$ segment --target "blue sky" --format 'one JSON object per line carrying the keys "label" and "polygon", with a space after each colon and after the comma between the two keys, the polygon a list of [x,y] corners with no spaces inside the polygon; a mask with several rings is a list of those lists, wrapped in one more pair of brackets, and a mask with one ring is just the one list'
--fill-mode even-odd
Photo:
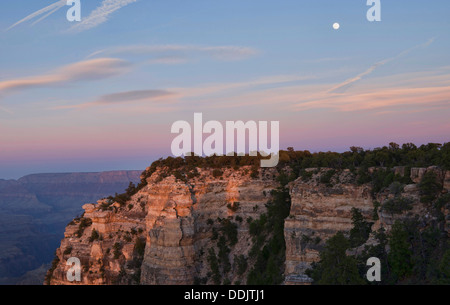
{"label": "blue sky", "polygon": [[[82,0],[82,21],[78,24],[66,20],[67,5],[35,24],[46,13],[11,27],[27,16],[57,2],[53,0],[14,0],[0,3],[0,178],[17,178],[27,173],[42,172],[95,171],[117,169],[143,169],[155,159],[170,154],[170,125],[177,120],[192,121],[194,112],[203,112],[205,120],[279,120],[281,128],[281,147],[293,146],[298,149],[343,151],[353,144],[371,148],[393,142],[448,142],[450,105],[448,86],[450,78],[450,3],[446,1],[382,1],[382,22],[367,22],[366,15],[368,8],[365,0],[331,1],[272,1],[262,0],[218,1]],[[340,30],[332,30],[333,22],[341,23]],[[103,12],[104,20],[95,12]]]}

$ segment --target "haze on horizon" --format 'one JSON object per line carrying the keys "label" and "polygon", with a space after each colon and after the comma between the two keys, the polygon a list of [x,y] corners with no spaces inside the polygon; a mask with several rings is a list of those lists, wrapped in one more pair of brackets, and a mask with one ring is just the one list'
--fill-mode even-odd
{"label": "haze on horizon", "polygon": [[[353,145],[368,149],[386,145],[390,142],[423,144],[449,142],[450,118],[450,3],[446,1],[382,1],[382,22],[368,22],[366,0],[338,1],[259,0],[197,1],[126,1],[108,0],[82,1],[82,23],[69,23],[66,18],[67,6],[60,0],[18,0],[0,3],[0,178],[18,178],[26,174],[52,172],[93,172],[110,170],[143,169],[156,159],[170,155],[171,124],[179,119],[192,122],[194,112],[202,112],[205,120],[249,120],[280,121],[280,148],[291,146],[298,150],[343,152]],[[339,31],[332,28],[337,21],[340,25]]]}

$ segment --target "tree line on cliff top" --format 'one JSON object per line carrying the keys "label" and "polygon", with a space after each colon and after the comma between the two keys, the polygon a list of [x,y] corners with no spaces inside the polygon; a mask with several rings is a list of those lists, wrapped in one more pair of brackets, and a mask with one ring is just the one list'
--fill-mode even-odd
{"label": "tree line on cliff top", "polygon": [[[279,152],[279,159],[278,168],[291,167],[297,176],[302,169],[309,168],[325,168],[358,170],[359,184],[367,183],[373,180],[372,176],[368,175],[368,167],[380,167],[391,168],[396,166],[415,167],[426,167],[434,165],[450,171],[450,142],[444,144],[434,143],[425,144],[418,147],[412,143],[408,143],[401,145],[394,143],[378,148],[366,150],[360,147],[353,146],[347,151],[342,153],[334,152],[318,152],[312,153],[308,150],[296,151],[291,147]],[[143,172],[141,182],[136,186],[131,183],[125,193],[109,197],[111,199],[123,204],[141,189],[147,185],[147,179],[159,168],[164,170],[161,174],[165,176],[174,175],[178,178],[185,180],[198,176],[197,168],[207,168],[216,169],[215,178],[221,169],[230,168],[237,170],[243,166],[251,166],[252,177],[255,178],[260,165],[261,155],[255,156],[238,156],[210,156],[206,157],[194,156],[162,158],[152,163],[150,167]]]}
{"label": "tree line on cliff top", "polygon": [[[286,150],[279,151],[279,168],[288,165],[296,165],[301,168],[326,167],[337,169],[349,169],[361,167],[392,167],[396,166],[425,167],[433,165],[450,170],[450,142],[445,144],[431,143],[417,147],[415,144],[409,143],[401,145],[395,143],[391,143],[384,147],[366,150],[360,147],[353,146],[347,151],[342,153],[332,152],[318,152],[312,153],[308,151],[296,151],[291,146]],[[144,172],[144,176],[149,176],[159,167],[165,167],[171,170],[179,169],[206,168],[238,168],[242,166],[259,166],[262,156],[214,156],[204,157],[194,156],[160,159],[154,162],[148,171]]]}

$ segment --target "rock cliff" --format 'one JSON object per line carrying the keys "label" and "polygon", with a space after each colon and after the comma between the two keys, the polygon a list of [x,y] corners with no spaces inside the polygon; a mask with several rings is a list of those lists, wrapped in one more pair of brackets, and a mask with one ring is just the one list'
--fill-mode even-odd
{"label": "rock cliff", "polygon": [[[435,173],[439,183],[443,186],[443,193],[450,191],[450,171],[439,170],[436,166],[427,168],[412,168],[410,174],[411,184],[406,185],[397,196],[408,199],[411,204],[411,209],[400,213],[393,213],[384,208],[378,211],[379,217],[376,221],[372,221],[374,210],[374,202],[379,202],[381,206],[395,196],[388,189],[376,194],[373,199],[372,188],[370,184],[357,185],[356,180],[356,175],[347,170],[336,172],[327,184],[320,182],[330,169],[308,169],[309,174],[306,178],[299,178],[290,184],[290,191],[292,204],[290,216],[285,220],[286,259],[285,266],[285,284],[309,284],[312,280],[305,275],[305,271],[310,267],[312,263],[318,261],[320,252],[323,248],[326,240],[339,231],[348,232],[352,227],[352,221],[351,208],[358,208],[366,219],[373,222],[372,231],[383,227],[388,233],[395,220],[416,215],[430,219],[434,217],[431,213],[428,204],[421,203],[418,185],[426,173],[430,171]],[[446,218],[446,230],[450,236],[450,228],[449,205],[443,208]],[[405,167],[398,167],[393,169],[394,173],[402,176],[406,174]],[[374,172],[380,168],[372,168],[368,170]],[[369,239],[368,243],[374,241]]]}
{"label": "rock cliff", "polygon": [[[257,218],[264,210],[271,191],[279,185],[274,178],[278,174],[276,169],[268,169],[259,172],[257,177],[250,177],[250,168],[243,167],[238,170],[226,169],[220,176],[214,175],[212,169],[198,169],[198,175],[186,182],[171,175],[166,177],[158,170],[147,178],[147,185],[133,196],[124,206],[107,200],[98,201],[96,205],[90,204],[83,206],[85,210],[83,217],[72,222],[66,229],[65,236],[57,253],[53,268],[49,271],[51,284],[70,284],[66,278],[66,273],[70,266],[66,266],[67,258],[76,257],[80,259],[83,267],[82,284],[140,283],[145,284],[191,284],[197,281],[211,282],[207,251],[216,247],[214,235],[222,231],[225,218],[237,229],[237,242],[231,246],[229,255],[232,266],[234,255],[247,254],[252,245],[246,221],[248,217]],[[140,257],[136,250],[140,240],[145,240],[145,253]],[[232,268],[229,273],[230,281],[235,281],[242,277]],[[99,238],[92,240],[93,231],[98,232]]]}
{"label": "rock cliff", "polygon": [[108,171],[110,172],[86,173],[35,174],[23,177],[17,180],[0,180],[0,284],[14,284],[27,281],[24,277],[27,272],[32,275],[33,281],[37,272],[41,273],[41,282],[43,281],[45,274],[40,267],[44,264],[49,264],[53,258],[55,249],[59,244],[63,234],[65,226],[78,214],[82,212],[81,207],[83,203],[95,200],[121,191],[128,186],[130,182],[138,182],[141,171]]}
{"label": "rock cliff", "polygon": [[[266,210],[266,203],[271,199],[271,191],[279,187],[277,169],[260,169],[255,176],[249,167],[223,169],[219,175],[211,169],[197,169],[197,176],[183,179],[174,174],[164,174],[164,169],[159,168],[146,178],[146,184],[124,204],[107,199],[83,206],[85,214],[68,225],[53,265],[48,274],[48,284],[80,284],[67,282],[66,273],[69,268],[66,264],[68,257],[78,257],[82,264],[82,284],[173,284],[214,283],[214,266],[215,254],[219,253],[219,264],[226,260],[229,267],[223,267],[222,273],[230,283],[244,283],[249,269],[239,270],[238,256],[247,258],[253,242],[249,229],[249,220],[259,218]],[[348,170],[307,169],[303,175],[288,184],[291,201],[290,215],[284,221],[284,237],[286,245],[285,284],[307,284],[312,281],[304,274],[311,264],[317,260],[326,240],[339,231],[348,231],[352,228],[351,209],[358,208],[367,220],[372,220],[375,201],[380,202],[381,206],[394,196],[389,189],[373,194],[371,184],[356,184],[356,174]],[[412,208],[402,213],[394,214],[383,208],[379,210],[379,219],[373,221],[373,229],[382,227],[388,230],[395,220],[410,214],[427,215],[427,206],[421,203],[417,185],[427,171],[435,171],[446,193],[450,187],[450,173],[431,167],[422,169],[393,168],[394,174],[410,176],[412,182],[400,190],[400,194],[412,202]],[[444,208],[447,229],[449,233],[449,205]],[[228,233],[235,236],[234,243]]]}

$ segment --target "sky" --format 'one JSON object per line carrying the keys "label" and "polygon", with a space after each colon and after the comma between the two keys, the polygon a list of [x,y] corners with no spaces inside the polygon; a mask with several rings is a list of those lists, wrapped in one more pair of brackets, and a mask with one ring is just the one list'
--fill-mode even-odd
{"label": "sky", "polygon": [[[369,8],[364,0],[279,0],[230,0],[226,1],[186,0],[81,0],[81,21],[69,22],[66,17],[69,7],[64,0],[17,0],[0,2],[0,179],[16,179],[26,174],[48,172],[86,172],[122,169],[144,169],[157,159],[171,155],[171,125],[180,119],[193,123],[194,112],[202,112],[204,121],[280,121],[280,148],[293,147],[298,150],[323,151],[346,151],[351,145],[370,149],[386,145],[390,142],[423,144],[429,142],[448,143],[450,136],[450,2],[442,0],[381,1],[381,22],[369,22],[365,16]],[[335,22],[341,24],[338,30],[332,29]]]}

